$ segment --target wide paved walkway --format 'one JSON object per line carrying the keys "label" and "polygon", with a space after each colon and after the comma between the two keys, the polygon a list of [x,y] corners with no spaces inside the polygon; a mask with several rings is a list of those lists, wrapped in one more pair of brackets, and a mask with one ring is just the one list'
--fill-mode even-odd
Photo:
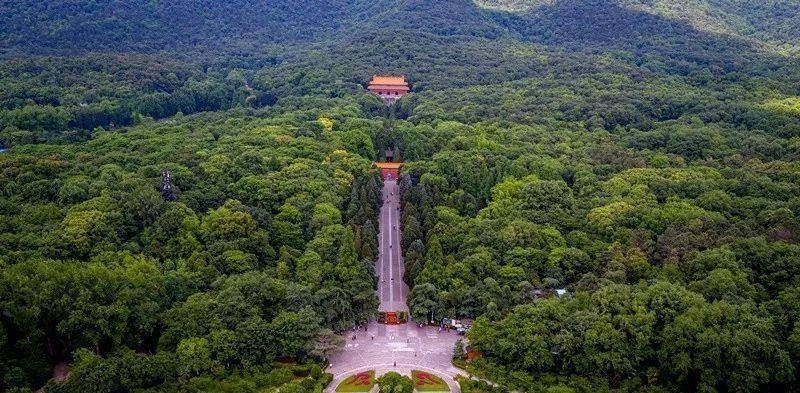
{"label": "wide paved walkway", "polygon": [[382,192],[383,203],[380,211],[379,222],[379,256],[376,267],[379,277],[379,284],[378,293],[380,301],[379,311],[408,311],[407,301],[408,287],[403,280],[404,266],[400,238],[400,202],[399,187],[395,180],[385,180]]}
{"label": "wide paved walkway", "polygon": [[[352,339],[353,332],[346,334],[347,344],[343,351],[331,356],[328,371],[334,375],[334,379],[326,391],[332,392],[343,379],[355,373],[375,369],[378,376],[393,370],[410,377],[412,369],[424,370],[438,375],[446,381],[454,393],[461,391],[453,378],[462,372],[450,364],[455,343],[460,337],[454,332],[441,332],[435,327],[420,327],[412,323],[397,325],[386,325],[372,322],[365,329],[359,329],[356,333],[356,340]],[[404,266],[400,247],[399,202],[399,189],[396,181],[386,180],[382,191],[383,203],[380,214],[379,253],[376,269],[379,275],[379,285],[380,311],[407,311],[408,286],[402,280]]]}

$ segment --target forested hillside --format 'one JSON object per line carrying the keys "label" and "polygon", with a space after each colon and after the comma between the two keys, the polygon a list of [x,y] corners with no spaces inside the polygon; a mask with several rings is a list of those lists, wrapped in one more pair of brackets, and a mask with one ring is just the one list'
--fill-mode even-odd
{"label": "forested hillside", "polygon": [[[772,40],[754,38],[761,23],[751,26],[752,35],[720,33],[686,21],[667,17],[675,7],[644,6],[607,0],[546,2],[514,12],[485,7],[467,0],[450,0],[438,2],[385,0],[378,2],[286,2],[269,3],[203,2],[130,2],[104,1],[85,3],[6,2],[0,21],[0,38],[7,60],[0,65],[0,121],[4,127],[0,141],[4,145],[52,140],[79,140],[87,138],[96,127],[110,128],[131,125],[141,116],[157,118],[241,106],[259,108],[272,105],[281,97],[304,95],[341,96],[359,91],[366,78],[377,72],[400,72],[408,74],[415,91],[494,84],[554,73],[606,70],[617,73],[658,74],[699,77],[728,75],[763,76],[767,74],[790,92],[798,90],[786,76],[786,55],[780,53]],[[767,8],[736,3],[718,7],[697,4],[692,7],[725,15],[785,21],[786,26],[772,32],[784,46],[796,44],[797,23],[785,10],[794,8],[791,0],[785,0]]]}
{"label": "forested hillside", "polygon": [[735,36],[752,39],[773,46],[777,49],[796,51],[799,34],[796,28],[800,20],[797,10],[800,4],[797,0],[768,1],[758,2],[739,0],[691,0],[678,2],[661,0],[649,1],[638,0],[592,1],[567,3],[563,1],[549,0],[479,0],[475,2],[486,8],[517,13],[528,13],[533,14],[546,13],[551,8],[571,8],[588,5],[594,11],[605,13],[609,11],[596,6],[612,4],[632,10],[684,22],[701,31]]}
{"label": "forested hillside", "polygon": [[6,2],[2,5],[3,47],[23,51],[54,53],[69,53],[93,51],[154,51],[174,49],[188,49],[210,47],[219,48],[222,44],[241,43],[261,41],[270,43],[303,40],[328,29],[337,27],[340,19],[352,16],[349,2],[336,0],[310,2],[287,0],[264,2],[233,1],[213,2],[186,0],[172,2],[103,0],[91,2],[69,1],[54,3],[31,1]]}
{"label": "forested hillside", "polygon": [[[484,0],[274,1],[15,1],[0,2],[0,389],[17,392],[174,392],[321,392],[331,378],[323,373],[326,357],[342,345],[336,333],[371,318],[377,309],[375,266],[381,179],[369,163],[393,147],[405,162],[401,180],[403,246],[412,317],[420,323],[447,317],[477,319],[467,338],[478,356],[468,371],[497,383],[496,392],[755,392],[799,390],[800,364],[800,71],[797,1]],[[403,73],[413,91],[390,109],[363,88],[375,73]],[[163,192],[163,170],[170,172],[172,191]]]}

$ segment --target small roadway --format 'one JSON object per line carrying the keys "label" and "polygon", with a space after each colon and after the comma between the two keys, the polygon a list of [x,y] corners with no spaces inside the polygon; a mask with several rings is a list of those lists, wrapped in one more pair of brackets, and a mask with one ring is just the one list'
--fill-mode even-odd
{"label": "small roadway", "polygon": [[[348,376],[362,371],[375,370],[377,376],[393,370],[410,377],[412,370],[417,369],[437,374],[447,382],[452,392],[457,393],[461,391],[453,378],[457,375],[464,375],[462,371],[454,367],[451,362],[454,345],[460,337],[454,331],[445,332],[431,326],[420,327],[412,322],[399,325],[388,325],[371,322],[367,326],[345,334],[347,344],[343,350],[329,358],[330,364],[327,371],[333,374],[335,378],[326,390],[332,393],[337,385]],[[404,266],[400,244],[401,235],[400,231],[399,188],[395,180],[385,180],[382,192],[383,203],[379,218],[379,255],[376,268],[379,275],[378,293],[381,311],[408,311],[407,299],[408,287],[403,280]]]}

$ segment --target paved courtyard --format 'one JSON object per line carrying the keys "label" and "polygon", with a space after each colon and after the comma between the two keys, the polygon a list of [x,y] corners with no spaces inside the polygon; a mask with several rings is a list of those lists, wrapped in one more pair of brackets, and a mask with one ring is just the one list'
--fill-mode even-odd
{"label": "paved courtyard", "polygon": [[[393,370],[409,376],[414,368],[440,375],[455,393],[461,391],[452,377],[463,373],[451,364],[453,349],[456,341],[462,337],[453,331],[439,331],[437,327],[420,327],[412,323],[397,325],[386,325],[373,322],[366,327],[355,332],[356,340],[352,339],[354,332],[350,332],[346,335],[347,343],[344,350],[330,357],[330,367],[326,370],[334,375],[334,380],[327,389],[331,393],[339,383],[351,374],[368,370],[375,370],[378,376]],[[382,191],[383,201],[379,221],[379,257],[376,268],[380,277],[378,292],[381,311],[408,311],[407,301],[408,289],[402,279],[404,266],[400,249],[399,198],[399,188],[394,180],[386,180]]]}
{"label": "paved courtyard", "polygon": [[329,389],[333,391],[340,381],[351,374],[367,370],[375,369],[379,375],[389,371],[397,371],[405,375],[410,375],[412,369],[420,369],[440,375],[450,385],[453,392],[459,391],[453,377],[461,372],[451,364],[452,355],[455,342],[462,337],[453,331],[440,333],[436,327],[419,327],[412,323],[400,325],[385,325],[372,322],[367,328],[358,330],[356,340],[352,340],[352,332],[348,336],[346,346],[343,351],[331,357],[328,372],[334,373],[334,380]]}

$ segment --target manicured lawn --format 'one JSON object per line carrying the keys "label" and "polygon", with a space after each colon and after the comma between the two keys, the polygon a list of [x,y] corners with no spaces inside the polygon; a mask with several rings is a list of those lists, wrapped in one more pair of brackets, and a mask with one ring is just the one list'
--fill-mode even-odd
{"label": "manicured lawn", "polygon": [[428,372],[417,370],[412,370],[412,381],[416,390],[422,392],[449,392],[450,390],[447,384],[440,377]]}
{"label": "manicured lawn", "polygon": [[371,370],[352,375],[341,382],[335,389],[336,392],[369,392],[375,383],[375,370]]}

